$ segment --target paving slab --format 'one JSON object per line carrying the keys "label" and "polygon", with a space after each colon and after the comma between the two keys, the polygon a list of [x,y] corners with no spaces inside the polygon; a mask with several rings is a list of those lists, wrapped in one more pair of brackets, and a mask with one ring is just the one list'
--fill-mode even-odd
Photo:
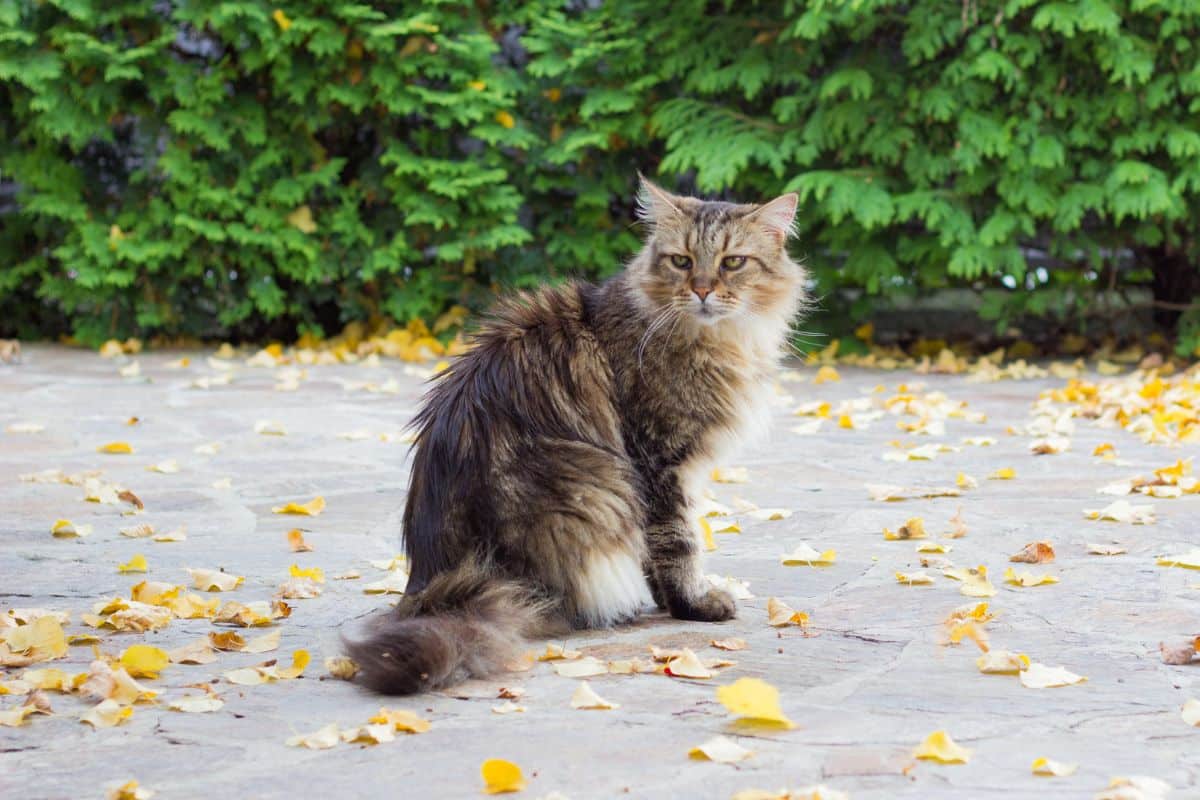
{"label": "paving slab", "polygon": [[[19,366],[0,366],[0,430],[19,422],[45,425],[39,433],[0,432],[0,605],[70,611],[69,633],[87,632],[79,614],[143,579],[187,583],[186,567],[223,568],[246,581],[221,599],[268,600],[294,565],[322,567],[327,578],[320,598],[293,601],[276,654],[223,653],[214,665],[172,665],[148,684],[170,701],[191,684],[208,683],[226,702],[216,713],[188,714],[145,703],[121,726],[96,731],[78,720],[91,704],[71,695],[49,694],[55,714],[0,729],[0,796],[15,798],[103,798],[106,785],[135,778],[158,798],[479,797],[481,762],[501,757],[522,766],[529,783],[521,798],[731,798],[738,790],[823,784],[856,798],[1090,798],[1117,775],[1152,775],[1174,786],[1172,798],[1200,797],[1200,732],[1179,718],[1185,699],[1200,696],[1200,668],[1162,664],[1157,645],[1200,633],[1200,572],[1155,566],[1155,555],[1200,545],[1200,496],[1155,501],[1158,522],[1143,526],[1085,521],[1081,511],[1114,500],[1096,493],[1106,483],[1165,466],[1190,453],[1078,420],[1069,452],[1031,456],[1028,436],[1005,433],[1025,426],[1038,392],[1063,384],[1057,378],[972,384],[963,377],[841,369],[841,381],[813,384],[813,368],[791,368],[799,381],[782,382],[773,435],[741,455],[747,483],[713,485],[716,499],[790,509],[788,518],[764,522],[736,512],[741,534],[718,534],[707,571],[744,580],[755,597],[741,601],[738,619],[719,625],[683,622],[649,611],[634,625],[572,635],[565,644],[601,659],[645,658],[649,647],[690,647],[706,659],[725,655],[738,662],[705,681],[646,674],[592,678],[592,686],[619,710],[575,711],[569,701],[578,681],[558,676],[549,663],[437,694],[386,700],[325,674],[322,660],[339,652],[340,635],[396,598],[363,593],[363,585],[386,576],[369,562],[397,555],[409,461],[401,430],[417,409],[428,367],[391,362],[306,366],[295,391],[278,391],[279,369],[209,365],[210,352],[140,354],[138,376],[122,377],[117,370],[132,363],[64,347],[32,346]],[[974,644],[947,645],[944,617],[971,600],[936,568],[932,586],[900,586],[893,573],[921,569],[914,541],[885,541],[881,531],[918,515],[957,566],[987,565],[993,583],[991,644],[1088,677],[1082,685],[1027,690],[1016,677],[980,674]],[[911,436],[890,415],[853,430],[829,422],[813,435],[792,432],[800,403],[868,398],[879,383],[891,397],[902,382],[964,402],[987,421],[950,418],[943,436]],[[382,706],[412,710],[432,722],[430,731],[375,746],[347,745],[319,752],[285,745],[287,738],[328,725],[360,725]],[[714,688],[744,677],[760,677],[777,687],[794,731],[735,729]],[[131,489],[146,503],[143,514],[124,518],[121,506],[86,503],[78,485],[22,482],[19,475],[54,468],[73,473],[92,470]],[[172,649],[215,630],[206,619],[190,619],[147,634],[100,632],[99,651],[115,655],[134,642]],[[249,687],[231,685],[221,674],[304,648],[314,656],[302,678]],[[1053,541],[1059,557],[1051,564],[1018,566],[1059,576],[1058,584],[1019,589],[1001,582],[1008,555],[1041,538]],[[882,503],[869,500],[866,483],[951,486],[960,471],[980,480],[961,496]],[[963,766],[913,761],[912,751],[926,735],[941,728],[974,753]],[[736,766],[688,759],[688,749],[724,733],[755,753]],[[910,445],[940,441],[962,448],[925,462],[883,461],[896,439]],[[838,551],[829,567],[782,567],[779,556],[802,542]],[[171,544],[123,537],[118,529],[145,521],[162,530],[186,524],[187,540]],[[811,615],[810,628],[771,628],[765,608],[771,596]],[[1036,778],[1029,764],[1039,756],[1080,764],[1071,778]],[[319,496],[328,504],[318,517],[273,515],[272,506]],[[522,688],[525,713],[493,714],[500,687]],[[49,529],[59,517],[95,527],[87,538],[55,539]],[[82,673],[95,656],[85,644],[49,665]],[[1109,558],[1086,554],[1087,542],[1117,540],[1129,553]],[[148,575],[120,575],[116,568],[140,552],[149,559]],[[941,538],[960,506],[969,533],[954,541]],[[1113,442],[1124,464],[1112,465],[1091,456],[1100,442]],[[291,553],[284,534],[300,526],[313,552]],[[133,445],[130,455],[97,454],[97,446],[120,439]],[[722,654],[710,640],[745,638],[748,650]],[[255,434],[257,421],[281,422],[285,436]],[[197,389],[196,379],[228,372],[230,382]],[[180,465],[175,475],[145,469],[170,458]],[[992,447],[961,446],[967,436],[992,436]],[[1016,469],[1014,480],[986,479],[1002,466]],[[214,456],[194,452],[209,441],[221,446]],[[12,709],[21,698],[0,697],[0,710]],[[331,579],[352,570],[359,580]]]}

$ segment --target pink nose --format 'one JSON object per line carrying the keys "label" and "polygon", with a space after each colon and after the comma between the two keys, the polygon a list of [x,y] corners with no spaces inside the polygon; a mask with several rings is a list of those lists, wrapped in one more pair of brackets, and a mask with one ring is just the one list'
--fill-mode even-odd
{"label": "pink nose", "polygon": [[706,298],[711,292],[711,288],[699,287],[693,287],[693,291],[699,298],[703,302]]}

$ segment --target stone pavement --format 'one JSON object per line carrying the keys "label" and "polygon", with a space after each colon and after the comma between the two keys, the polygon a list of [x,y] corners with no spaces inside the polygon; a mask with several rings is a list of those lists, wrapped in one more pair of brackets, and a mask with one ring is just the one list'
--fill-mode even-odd
{"label": "stone pavement", "polygon": [[[1027,437],[1004,433],[1027,423],[1031,401],[1056,379],[975,384],[958,377],[843,370],[841,382],[788,382],[771,440],[742,455],[748,483],[714,485],[716,498],[794,510],[789,518],[763,522],[738,513],[742,534],[719,534],[708,571],[745,580],[755,597],[741,602],[738,620],[722,625],[685,623],[651,612],[634,626],[575,634],[566,644],[602,659],[645,657],[650,644],[737,659],[710,681],[644,674],[592,678],[590,684],[619,710],[573,710],[568,701],[578,681],[555,674],[549,663],[443,694],[384,700],[326,674],[321,661],[338,652],[340,631],[390,601],[361,588],[386,574],[368,562],[397,554],[409,448],[396,435],[418,406],[420,371],[396,362],[308,367],[296,391],[275,391],[279,371],[238,365],[229,384],[195,389],[196,377],[222,374],[195,352],[187,369],[168,368],[180,353],[139,355],[140,376],[120,377],[118,362],[77,350],[34,346],[20,366],[0,366],[0,430],[15,423],[42,423],[41,433],[0,433],[0,591],[4,608],[44,607],[72,612],[68,633],[86,632],[79,615],[143,579],[188,583],[185,567],[223,568],[246,581],[221,599],[266,600],[287,577],[289,565],[320,566],[328,577],[356,569],[360,580],[327,580],[321,598],[294,601],[275,654],[224,653],[209,666],[169,665],[158,680],[143,681],[171,701],[189,684],[209,681],[226,703],[216,713],[190,714],[144,703],[119,727],[96,730],[78,720],[91,703],[52,692],[53,716],[34,716],[23,727],[0,727],[0,796],[16,799],[104,797],[105,785],[134,778],[160,798],[477,797],[483,760],[502,757],[521,765],[530,784],[519,797],[729,798],[741,789],[825,784],[854,798],[1089,798],[1117,775],[1154,775],[1176,787],[1170,798],[1200,797],[1200,732],[1179,718],[1183,700],[1200,695],[1200,668],[1163,665],[1157,643],[1200,632],[1199,573],[1155,566],[1155,554],[1185,550],[1199,542],[1200,496],[1154,501],[1159,521],[1143,526],[1085,521],[1081,511],[1113,501],[1095,491],[1106,483],[1165,466],[1186,453],[1079,421],[1069,453],[1034,457]],[[973,643],[947,647],[942,619],[970,599],[935,568],[933,586],[900,586],[893,573],[921,569],[913,542],[884,542],[881,530],[920,515],[936,541],[959,505],[969,530],[946,557],[961,567],[986,564],[995,587],[991,644],[1088,677],[1082,685],[1030,690],[1012,676],[980,674]],[[795,434],[791,409],[806,401],[859,399],[881,382],[891,395],[900,381],[919,382],[988,415],[985,423],[950,418],[944,437],[909,437],[890,416],[853,431],[828,423],[812,435]],[[776,685],[796,730],[730,733],[756,755],[736,766],[688,759],[688,749],[730,729],[731,716],[715,698],[714,688],[751,675]],[[433,723],[430,731],[375,746],[343,745],[319,751],[286,746],[285,739],[332,723],[360,725],[382,705],[416,711]],[[139,494],[147,510],[128,520],[119,506],[85,503],[77,485],[20,482],[19,475],[54,468],[70,473],[94,469]],[[221,673],[301,649],[315,657],[302,678],[249,687],[230,685]],[[1059,555],[1053,564],[1015,566],[1059,575],[1059,584],[1018,589],[1001,581],[1008,556],[1038,538],[1052,540]],[[170,650],[214,630],[209,620],[188,618],[147,634],[101,632],[100,650],[112,655],[139,641]],[[873,503],[863,484],[950,485],[960,470],[980,480],[961,497]],[[960,443],[967,436],[994,436],[997,444],[944,453],[930,462],[882,461],[891,441]],[[975,753],[965,766],[912,761],[912,748],[938,728]],[[811,630],[768,627],[765,607],[772,595],[811,615]],[[782,567],[779,556],[801,542],[838,551],[835,565]],[[187,541],[168,544],[122,537],[117,529],[144,521],[164,530],[186,523]],[[320,517],[272,515],[272,505],[318,496],[328,501]],[[1080,765],[1071,778],[1035,778],[1029,764],[1040,755]],[[500,686],[525,688],[524,713],[493,714]],[[95,526],[87,538],[52,539],[49,528],[58,517]],[[84,672],[94,655],[86,644],[48,665]],[[1086,554],[1085,543],[1117,540],[1130,552],[1112,558]],[[1105,440],[1115,444],[1125,466],[1104,464],[1090,454]],[[744,637],[750,648],[726,654],[707,646],[712,638]],[[293,554],[284,533],[298,525],[315,551]],[[117,565],[145,553],[149,575],[118,575]],[[95,448],[114,439],[131,443],[133,455],[102,455]],[[287,436],[257,435],[261,420],[282,422]],[[148,472],[147,465],[177,459],[177,474]],[[1001,466],[1017,470],[1014,481],[986,480]],[[207,441],[221,443],[215,456],[193,452]],[[20,698],[0,697],[0,710],[13,709]]]}

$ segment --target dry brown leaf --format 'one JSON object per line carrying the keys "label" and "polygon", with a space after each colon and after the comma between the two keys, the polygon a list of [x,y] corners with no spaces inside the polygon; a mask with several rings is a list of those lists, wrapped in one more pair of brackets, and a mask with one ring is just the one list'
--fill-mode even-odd
{"label": "dry brown leaf", "polygon": [[1019,552],[1009,557],[1009,562],[1028,563],[1045,563],[1055,560],[1055,551],[1050,541],[1036,541],[1028,544]]}

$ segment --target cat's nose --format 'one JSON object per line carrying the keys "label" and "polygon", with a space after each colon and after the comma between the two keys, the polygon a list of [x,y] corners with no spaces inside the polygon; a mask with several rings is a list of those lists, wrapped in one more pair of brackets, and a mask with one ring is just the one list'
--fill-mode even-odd
{"label": "cat's nose", "polygon": [[703,304],[705,301],[707,296],[711,293],[712,289],[707,287],[693,287],[693,291]]}

